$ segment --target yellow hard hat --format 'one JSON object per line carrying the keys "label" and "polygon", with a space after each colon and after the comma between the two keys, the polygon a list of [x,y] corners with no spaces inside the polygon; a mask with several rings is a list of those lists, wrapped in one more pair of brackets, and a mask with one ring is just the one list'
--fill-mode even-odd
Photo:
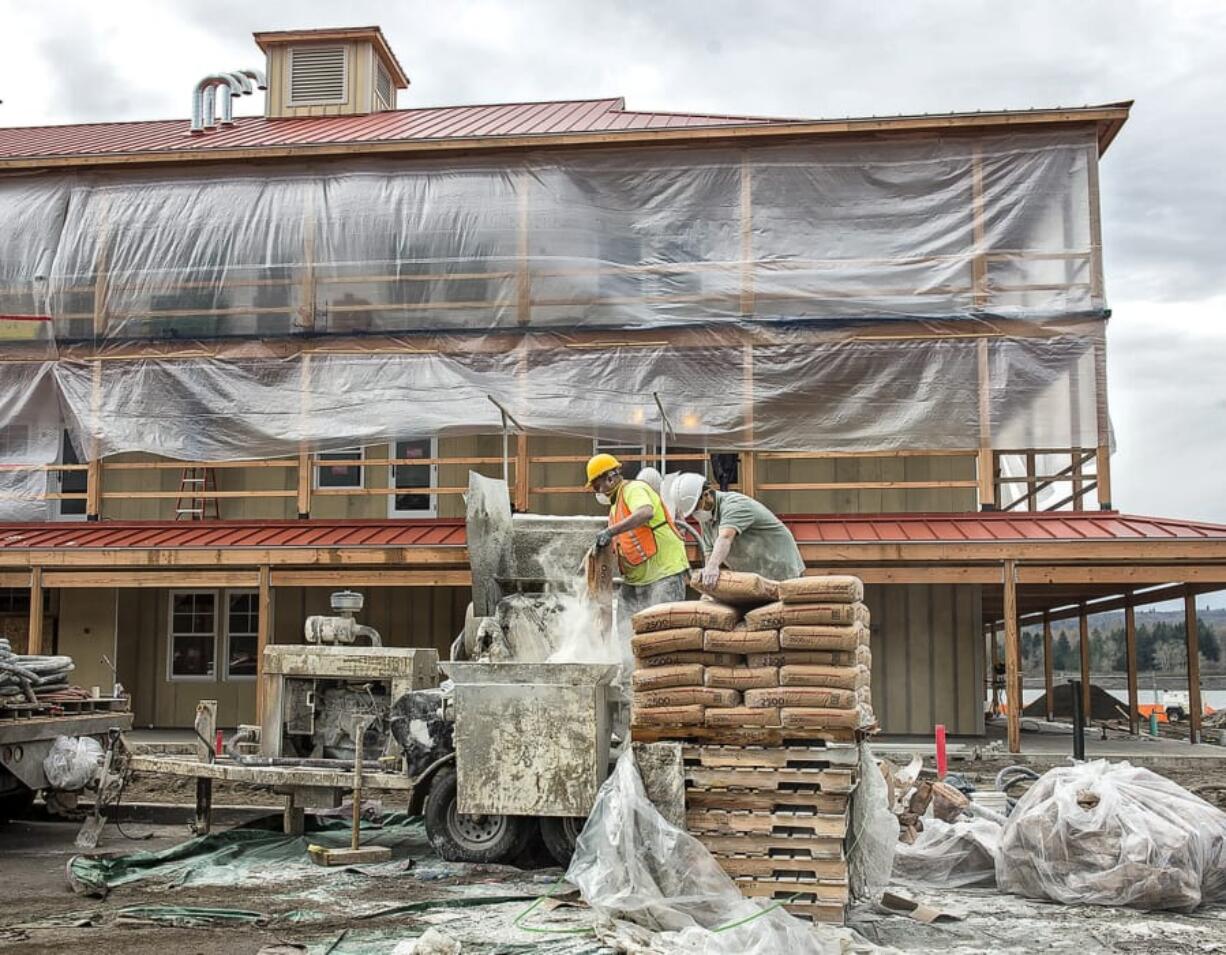
{"label": "yellow hard hat", "polygon": [[613,455],[606,453],[599,453],[590,458],[586,466],[587,483],[589,487],[596,478],[610,471],[621,467],[621,463]]}

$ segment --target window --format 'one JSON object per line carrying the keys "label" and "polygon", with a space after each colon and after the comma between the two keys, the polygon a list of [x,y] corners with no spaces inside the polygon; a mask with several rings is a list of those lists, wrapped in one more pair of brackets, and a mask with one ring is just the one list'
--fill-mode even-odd
{"label": "window", "polygon": [[170,591],[170,621],[168,670],[170,680],[210,680],[215,678],[216,634],[216,615],[217,593],[212,591]]}
{"label": "window", "polygon": [[[59,493],[85,494],[88,490],[88,473],[83,470],[55,472]],[[87,501],[83,498],[56,500],[57,508],[56,515],[59,520],[85,520],[87,511]],[[62,434],[59,463],[67,465],[78,465],[82,463],[74,448],[68,432]]]}
{"label": "window", "polygon": [[227,661],[226,672],[227,678],[254,678],[257,674],[258,648],[258,591],[228,591],[226,595],[227,611],[226,629],[227,647]]}
{"label": "window", "polygon": [[[343,464],[329,465],[321,463],[316,467],[316,488],[363,488],[363,468],[358,465],[347,465]],[[337,451],[320,453],[315,456],[319,462],[335,461],[340,462],[364,459],[364,448],[351,448]]]}
{"label": "window", "polygon": [[[432,464],[409,464],[391,465],[391,485],[397,489],[409,489],[432,488],[437,486],[437,466]],[[390,495],[389,517],[434,517],[437,511],[436,499],[428,493],[400,493]],[[430,438],[401,439],[394,443],[394,459],[398,461],[409,461],[415,459],[428,460],[437,456],[437,442]]]}
{"label": "window", "polygon": [[289,49],[290,75],[288,105],[340,104],[347,102],[347,56],[345,47],[314,46]]}

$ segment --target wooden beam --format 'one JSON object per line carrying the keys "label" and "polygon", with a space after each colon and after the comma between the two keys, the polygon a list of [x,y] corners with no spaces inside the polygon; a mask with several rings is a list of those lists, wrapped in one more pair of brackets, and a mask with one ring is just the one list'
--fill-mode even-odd
{"label": "wooden beam", "polygon": [[755,308],[752,208],[752,169],[748,154],[743,152],[740,165],[740,311],[743,318],[753,315]]}
{"label": "wooden beam", "polygon": [[142,569],[112,570],[99,569],[95,570],[44,570],[43,583],[45,587],[59,589],[118,588],[174,588],[178,587],[241,588],[254,586],[257,582],[257,573],[249,570],[219,570],[195,569],[176,571],[172,570]]}
{"label": "wooden beam", "polygon": [[1021,749],[1020,733],[1022,700],[1022,687],[1020,641],[1017,610],[1015,568],[1013,560],[1004,561],[1003,575],[1005,654],[1006,682],[1007,730],[1008,749],[1012,753],[1019,753]]}
{"label": "wooden beam", "polygon": [[311,547],[122,548],[101,548],[94,550],[82,550],[70,548],[23,551],[0,549],[0,566],[30,566],[37,564],[60,568],[77,567],[112,568],[122,567],[157,568],[199,567],[213,569],[220,567],[257,567],[265,562],[273,566],[320,567],[422,567],[438,569],[468,566],[467,550],[462,546],[411,546],[407,547],[361,547],[345,548]]}
{"label": "wooden beam", "polygon": [[285,570],[272,570],[272,585],[278,587],[333,587],[337,586],[360,587],[427,587],[446,586],[465,587],[471,585],[471,572],[465,569],[445,570],[384,570],[354,569],[341,571],[323,570]]}
{"label": "wooden beam", "polygon": [[848,574],[860,577],[865,584],[914,584],[927,583],[996,585],[1001,578],[997,565],[960,565],[939,562],[933,564],[882,566],[872,567],[842,564],[825,564],[806,567],[805,576],[837,575]]}
{"label": "wooden beam", "polygon": [[273,631],[272,620],[271,575],[269,565],[260,565],[258,574],[257,663],[257,672],[256,687],[257,693],[256,710],[257,714],[263,713],[264,697],[264,661],[265,651],[271,641]]}
{"label": "wooden beam", "polygon": [[529,453],[529,435],[521,432],[516,437],[515,475],[514,488],[514,504],[517,511],[524,513],[530,511],[530,473],[531,463]]}
{"label": "wooden beam", "polygon": [[1043,642],[1044,664],[1044,679],[1046,708],[1045,719],[1049,722],[1054,721],[1054,678],[1053,643],[1050,613],[1045,611],[1043,615]]}
{"label": "wooden beam", "polygon": [[[1132,593],[1136,606],[1144,606],[1173,600],[1182,599],[1188,588],[1183,585],[1173,585]],[[1088,611],[1093,614],[1106,613],[1125,609],[1127,601],[1123,595],[1108,599],[1095,600],[1086,604]],[[1052,622],[1074,619],[1080,614],[1080,603],[1075,605],[1061,606],[1050,610]],[[1190,588],[1198,595],[1217,591],[1224,588],[1219,584],[1201,584]],[[1037,612],[1022,617],[1022,626],[1030,625],[1041,622],[1041,614]]]}
{"label": "wooden beam", "polygon": [[986,338],[978,341],[978,401],[979,447],[977,461],[977,475],[979,504],[981,510],[990,511],[996,509],[995,477],[995,465],[992,445],[989,347]]}
{"label": "wooden beam", "polygon": [[103,388],[102,375],[102,366],[96,363],[91,370],[91,394],[90,435],[88,445],[83,449],[87,456],[88,469],[87,474],[86,521],[100,520],[102,507],[103,475],[100,442],[98,436],[103,431],[102,418]]}
{"label": "wooden beam", "polygon": [[971,173],[972,201],[972,226],[973,248],[972,269],[973,305],[976,310],[982,310],[988,303],[988,285],[987,264],[985,198],[982,147],[976,146],[973,151]]}
{"label": "wooden beam", "polygon": [[44,633],[44,614],[43,610],[44,598],[43,581],[42,577],[43,571],[41,567],[36,566],[31,569],[30,576],[30,586],[28,637],[26,654],[37,655],[44,653],[43,637]]}
{"label": "wooden beam", "polygon": [[311,510],[313,479],[313,472],[312,457],[309,449],[305,445],[300,448],[297,466],[297,485],[296,490],[297,512],[298,518],[304,520],[309,519]]}
{"label": "wooden beam", "polygon": [[1088,615],[1085,605],[1082,604],[1079,612],[1080,660],[1080,667],[1082,686],[1083,716],[1086,725],[1090,722],[1090,707],[1091,703],[1090,680],[1091,666]]}
{"label": "wooden beam", "polygon": [[[743,413],[745,420],[745,440],[751,448],[755,440],[755,378],[753,345],[748,343],[742,348],[742,391]],[[754,451],[740,452],[739,460],[740,492],[751,497],[755,496],[759,490],[756,473],[756,457]]]}
{"label": "wooden beam", "polygon": [[29,589],[31,582],[31,573],[23,571],[14,571],[10,572],[0,572],[0,587],[16,589]]}
{"label": "wooden beam", "polygon": [[531,325],[532,304],[529,232],[530,210],[530,184],[533,177],[524,169],[515,178],[518,217],[517,215],[516,292],[517,307],[516,312],[518,326],[527,327]]}
{"label": "wooden beam", "polygon": [[1189,741],[1194,744],[1201,742],[1201,727],[1203,712],[1200,679],[1198,621],[1195,594],[1189,591],[1184,595],[1187,660],[1187,670],[1189,697]]}
{"label": "wooden beam", "polygon": [[1219,582],[1226,586],[1226,563],[1216,564],[1085,565],[1019,565],[1018,580],[1020,584],[1036,585],[1075,584],[1163,584],[1183,581],[1200,583]]}
{"label": "wooden beam", "polygon": [[1126,667],[1129,707],[1129,718],[1130,732],[1134,735],[1138,735],[1140,723],[1135,615],[1131,591],[1125,598],[1125,633]]}

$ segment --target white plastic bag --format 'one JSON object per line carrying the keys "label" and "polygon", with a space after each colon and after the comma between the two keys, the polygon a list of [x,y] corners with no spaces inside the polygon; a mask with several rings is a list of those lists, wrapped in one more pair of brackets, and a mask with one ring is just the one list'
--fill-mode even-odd
{"label": "white plastic bag", "polygon": [[898,843],[894,858],[893,873],[895,880],[922,887],[946,888],[991,887],[996,885],[995,861],[999,850],[1002,826],[985,818],[961,819],[949,824],[938,818],[924,818],[924,827],[912,845]]}
{"label": "white plastic bag", "polygon": [[818,930],[778,908],[735,928],[713,931],[761,912],[763,908],[746,898],[697,838],[667,822],[647,798],[631,751],[621,755],[612,774],[603,784],[577,843],[566,877],[598,915],[610,920],[627,919],[662,935],[653,940],[664,951],[727,955],[825,955],[840,952],[840,945],[820,939]]}
{"label": "white plastic bag", "polygon": [[96,739],[87,736],[79,737],[60,736],[56,738],[48,755],[43,762],[44,773],[51,787],[58,790],[72,791],[84,789],[94,778],[102,762],[103,750],[101,745]]}
{"label": "white plastic bag", "polygon": [[996,869],[1000,889],[1030,898],[1048,898],[1068,904],[1092,904],[1153,909],[1192,910],[1202,902],[1226,899],[1226,814],[1167,778],[1125,762],[1114,764],[1099,760],[1070,767],[1053,769],[1042,776],[1018,802],[1003,831]]}

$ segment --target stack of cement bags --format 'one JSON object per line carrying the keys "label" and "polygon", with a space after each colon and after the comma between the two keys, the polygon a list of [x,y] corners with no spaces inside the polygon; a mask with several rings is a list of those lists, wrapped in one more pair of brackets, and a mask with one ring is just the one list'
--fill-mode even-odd
{"label": "stack of cement bags", "polygon": [[632,647],[635,656],[633,726],[777,727],[800,730],[855,730],[873,725],[870,689],[869,615],[863,601],[863,585],[858,578],[846,576],[806,577],[777,583],[753,574],[722,571],[715,586],[704,587],[696,573],[690,583],[706,596],[702,600],[663,604],[634,615]]}

